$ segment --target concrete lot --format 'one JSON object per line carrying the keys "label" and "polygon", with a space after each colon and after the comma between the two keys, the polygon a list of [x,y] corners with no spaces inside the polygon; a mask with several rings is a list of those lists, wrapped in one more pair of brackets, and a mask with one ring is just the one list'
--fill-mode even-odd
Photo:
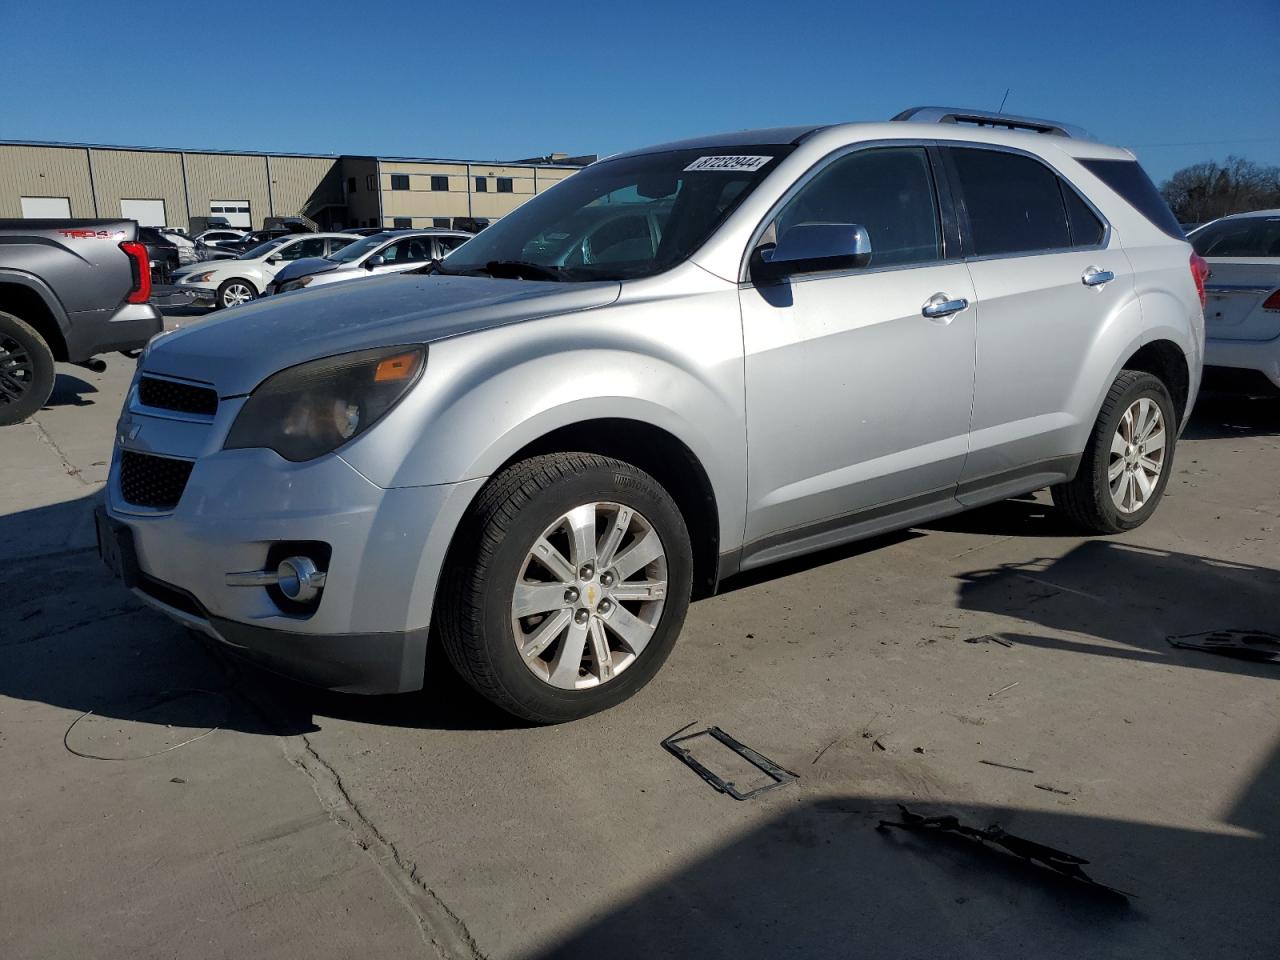
{"label": "concrete lot", "polygon": [[[226,662],[141,605],[105,575],[94,552],[90,510],[105,478],[114,422],[133,364],[117,357],[103,376],[64,366],[53,403],[32,422],[0,429],[0,764],[5,782],[0,830],[0,957],[877,957],[1275,957],[1274,880],[1280,860],[1280,668],[1170,648],[1166,635],[1231,626],[1280,632],[1280,403],[1204,403],[1176,456],[1167,501],[1148,525],[1127,537],[1083,539],[1063,528],[1042,494],[741,579],[722,595],[695,605],[676,651],[650,688],[611,713],[557,728],[520,728],[459,687],[438,662],[422,695],[359,700],[309,691]],[[742,804],[715,792],[658,745],[665,736],[693,721],[717,725],[799,775],[800,781]],[[1091,877],[1136,895],[1129,904],[982,847],[873,828],[900,803],[1007,830],[1087,858]],[[986,634],[1012,643],[965,643]]]}

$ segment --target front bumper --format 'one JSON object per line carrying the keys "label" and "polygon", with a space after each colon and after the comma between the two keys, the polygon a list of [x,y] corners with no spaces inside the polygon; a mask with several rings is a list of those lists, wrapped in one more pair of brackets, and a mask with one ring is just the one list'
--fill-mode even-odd
{"label": "front bumper", "polygon": [[[433,486],[386,489],[375,486],[335,454],[304,464],[288,463],[269,450],[220,450],[198,457],[176,508],[166,511],[135,507],[124,501],[121,490],[119,450],[113,460],[106,496],[107,515],[130,531],[139,577],[134,592],[146,603],[262,665],[305,682],[345,692],[393,694],[422,687],[427,635],[435,589],[453,531],[482,480]],[[313,614],[297,616],[280,609],[265,586],[228,585],[228,574],[263,569],[273,544],[319,541],[331,546],[326,582]],[[128,443],[138,451],[183,448],[181,432],[202,426],[134,416],[142,427]]]}
{"label": "front bumper", "polygon": [[1280,337],[1267,341],[1212,339],[1206,339],[1204,363],[1206,367],[1222,367],[1256,371],[1264,376],[1275,388],[1280,389]]}

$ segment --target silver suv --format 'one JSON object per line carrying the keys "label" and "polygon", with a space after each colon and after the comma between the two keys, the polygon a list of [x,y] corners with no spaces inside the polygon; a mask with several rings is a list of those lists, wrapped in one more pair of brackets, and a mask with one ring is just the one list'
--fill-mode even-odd
{"label": "silver suv", "polygon": [[274,298],[151,341],[124,406],[99,532],[103,557],[147,603],[270,667],[345,692],[402,692],[422,686],[428,642],[440,642],[461,677],[504,709],[535,722],[564,721],[612,706],[644,686],[671,652],[691,599],[710,594],[729,574],[1041,488],[1082,528],[1101,533],[1134,529],[1152,514],[1169,478],[1174,447],[1199,385],[1203,352],[1202,267],[1134,157],[1054,122],[922,107],[888,122],[762,130],[667,144],[599,161],[493,224],[433,270]]}

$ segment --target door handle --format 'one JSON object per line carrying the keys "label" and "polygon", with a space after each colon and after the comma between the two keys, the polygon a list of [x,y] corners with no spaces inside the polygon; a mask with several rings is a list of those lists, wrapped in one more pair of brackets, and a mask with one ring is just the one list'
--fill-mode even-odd
{"label": "door handle", "polygon": [[1114,271],[1104,270],[1094,266],[1089,266],[1085,271],[1081,279],[1083,284],[1087,286],[1099,286],[1108,283],[1115,279]]}
{"label": "door handle", "polygon": [[945,319],[967,308],[969,304],[968,300],[963,298],[952,299],[943,293],[936,293],[922,306],[922,315],[931,319]]}

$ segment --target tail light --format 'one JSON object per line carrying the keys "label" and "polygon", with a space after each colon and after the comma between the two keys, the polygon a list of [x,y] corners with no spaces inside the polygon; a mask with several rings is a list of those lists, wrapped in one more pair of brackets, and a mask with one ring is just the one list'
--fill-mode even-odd
{"label": "tail light", "polygon": [[135,304],[148,302],[151,293],[152,285],[148,252],[144,245],[135,241],[123,241],[119,246],[130,259],[133,275],[133,285],[126,298],[126,302]]}
{"label": "tail light", "polygon": [[1207,300],[1205,284],[1211,272],[1208,262],[1196,252],[1192,252],[1190,258],[1190,267],[1202,307],[1202,309],[1206,306]]}
{"label": "tail light", "polygon": [[1263,309],[1271,311],[1280,311],[1280,289],[1277,289],[1269,295],[1262,305]]}

